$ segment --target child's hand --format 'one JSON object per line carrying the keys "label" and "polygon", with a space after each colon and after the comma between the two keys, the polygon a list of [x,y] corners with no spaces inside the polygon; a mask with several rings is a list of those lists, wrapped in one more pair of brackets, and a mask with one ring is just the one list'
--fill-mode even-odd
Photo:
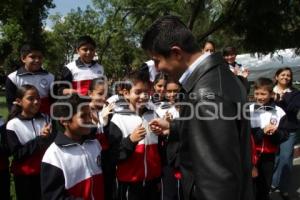
{"label": "child's hand", "polygon": [[268,124],[263,130],[266,135],[273,135],[277,129],[276,125]]}
{"label": "child's hand", "polygon": [[256,167],[254,166],[252,169],[252,178],[254,178],[258,177],[259,173],[258,175],[258,171]]}
{"label": "child's hand", "polygon": [[111,104],[106,105],[108,106],[104,105],[102,111],[100,113],[100,118],[102,118],[102,122],[105,127],[108,123],[108,116],[113,112],[111,111],[115,108],[115,104],[113,103],[109,103]]}
{"label": "child's hand", "polygon": [[63,90],[63,95],[70,95],[74,93],[76,93],[78,92],[74,89],[69,89],[67,88]]}
{"label": "child's hand", "polygon": [[169,122],[170,122],[174,119],[173,118],[172,114],[167,111],[164,117],[162,118],[165,120]]}
{"label": "child's hand", "polygon": [[246,68],[242,71],[242,75],[245,79],[246,78],[249,76],[249,72],[250,73],[248,68]]}
{"label": "child's hand", "polygon": [[40,135],[43,137],[48,137],[50,135],[52,127],[50,123],[46,124],[45,124],[41,131]]}
{"label": "child's hand", "polygon": [[132,142],[135,143],[140,141],[145,138],[146,132],[146,130],[143,126],[142,128],[142,124],[138,126],[129,137]]}

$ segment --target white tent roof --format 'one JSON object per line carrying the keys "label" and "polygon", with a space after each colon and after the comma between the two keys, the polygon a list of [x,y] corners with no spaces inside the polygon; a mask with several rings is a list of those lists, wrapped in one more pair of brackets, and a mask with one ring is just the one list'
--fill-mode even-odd
{"label": "white tent roof", "polygon": [[283,50],[280,50],[276,51],[273,55],[269,54],[259,57],[258,58],[258,54],[250,55],[252,54],[242,54],[237,56],[236,61],[249,69],[250,73],[249,77],[247,78],[251,81],[255,81],[258,77],[264,77],[273,78],[275,73],[279,68],[288,66],[288,67],[292,68],[294,76],[295,77],[293,77],[295,81],[299,81],[300,79],[300,56],[295,55],[294,50],[292,49],[287,49]]}

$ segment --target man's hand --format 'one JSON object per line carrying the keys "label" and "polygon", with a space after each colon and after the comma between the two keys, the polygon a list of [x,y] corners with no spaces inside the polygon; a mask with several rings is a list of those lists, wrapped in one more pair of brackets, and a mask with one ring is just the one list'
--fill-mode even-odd
{"label": "man's hand", "polygon": [[145,138],[146,132],[145,128],[141,126],[143,125],[142,124],[138,126],[129,137],[132,142],[135,143],[139,142],[140,141]]}
{"label": "man's hand", "polygon": [[153,120],[149,123],[151,131],[159,135],[168,135],[170,131],[169,128],[170,130],[170,122],[166,121],[168,120],[158,118]]}

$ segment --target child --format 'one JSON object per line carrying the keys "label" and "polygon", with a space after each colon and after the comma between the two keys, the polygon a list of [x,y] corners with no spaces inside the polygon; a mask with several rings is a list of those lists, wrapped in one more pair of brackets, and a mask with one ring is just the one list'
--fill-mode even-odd
{"label": "child", "polygon": [[114,191],[115,187],[115,166],[111,162],[108,150],[109,146],[108,139],[107,141],[108,135],[108,124],[111,117],[112,110],[115,108],[113,103],[106,105],[106,101],[107,86],[105,82],[101,78],[97,78],[92,80],[89,90],[89,96],[91,99],[90,106],[92,114],[93,124],[97,124],[97,128],[96,137],[100,143],[102,148],[101,155],[102,153],[102,166],[104,178],[105,200],[112,200],[113,196],[116,192]]}
{"label": "child", "polygon": [[[162,189],[162,194],[163,200],[176,200],[183,199],[181,192],[180,185],[180,180],[181,174],[178,169],[177,163],[178,155],[178,142],[168,140],[168,137],[165,137],[161,142],[161,147],[163,158],[164,163],[162,181],[163,186]],[[156,109],[156,113],[158,114],[160,118],[163,118],[169,121],[179,117],[179,113],[178,106],[176,106],[176,102],[177,102],[180,89],[180,85],[174,80],[168,79],[165,86],[165,98],[168,104],[163,107]]]}
{"label": "child", "polygon": [[24,199],[25,200],[31,199],[32,200],[41,200],[40,187],[40,168],[42,157],[46,149],[54,139],[54,135],[50,133],[51,131],[51,125],[47,116],[39,113],[41,103],[38,91],[33,85],[24,85],[19,87],[16,94],[16,103],[13,107],[6,126],[7,133],[7,143],[10,151],[13,156],[13,160],[11,166],[11,171],[14,176],[16,195],[18,200]]}
{"label": "child", "polygon": [[272,99],[273,93],[273,84],[272,80],[265,78],[259,78],[254,85],[254,98],[256,103],[250,105],[251,132],[253,136],[256,148],[256,152],[258,159],[256,166],[258,175],[254,182],[255,182],[256,192],[256,200],[269,200],[269,193],[271,185],[272,179],[275,155],[278,149],[280,143],[287,139],[287,130],[283,128],[282,123],[285,117],[285,113],[280,107],[276,106]]}
{"label": "child", "polygon": [[8,159],[9,155],[5,142],[5,134],[6,128],[1,116],[0,117],[0,189],[1,199],[6,200],[10,200],[10,180],[9,165],[9,161]]}
{"label": "child", "polygon": [[156,112],[160,118],[164,118],[168,120],[169,121],[174,118],[178,118],[179,116],[178,108],[175,105],[178,99],[179,92],[180,90],[180,86],[177,82],[170,79],[169,78],[166,82],[165,89],[165,101],[166,99],[167,103],[162,104],[156,108]]}
{"label": "child", "polygon": [[158,136],[149,130],[148,124],[155,116],[154,111],[147,109],[146,105],[148,101],[148,95],[150,88],[148,80],[142,79],[136,71],[129,78],[132,84],[130,88],[123,90],[124,97],[129,105],[129,110],[124,110],[114,114],[110,123],[109,135],[110,135],[109,139],[111,147],[111,155],[115,158],[117,165],[118,194],[119,199],[136,200],[155,200],[159,199],[159,190],[161,171],[161,161],[158,149]]}
{"label": "child", "polygon": [[50,110],[50,106],[51,102],[50,97],[51,84],[53,83],[54,79],[53,75],[42,68],[43,56],[41,48],[35,45],[31,44],[25,44],[21,49],[20,53],[21,55],[21,60],[23,64],[19,69],[9,74],[6,80],[6,98],[9,111],[11,110],[14,101],[16,97],[16,89],[23,85],[27,84],[35,86],[37,89],[41,98],[41,104],[40,111],[49,114]]}
{"label": "child", "polygon": [[155,104],[157,105],[164,101],[165,93],[165,87],[167,79],[167,75],[161,72],[159,72],[155,77],[153,84],[154,93],[151,97],[151,101]]}
{"label": "child", "polygon": [[223,49],[223,56],[225,60],[229,66],[230,69],[235,75],[245,77],[243,78],[247,78],[249,74],[249,70],[236,62],[236,59],[237,53],[235,48],[230,46]]}
{"label": "child", "polygon": [[104,198],[103,181],[101,163],[101,145],[91,132],[92,122],[88,99],[80,98],[77,94],[73,94],[67,99],[63,99],[54,104],[53,109],[53,113],[55,117],[64,128],[64,133],[58,133],[56,139],[47,150],[42,160],[41,179],[42,196],[44,200],[53,199],[81,199],[88,200],[92,199],[97,200],[103,200]]}
{"label": "child", "polygon": [[71,83],[72,88],[64,85],[61,89],[63,95],[69,95],[67,94],[77,93],[81,95],[87,95],[90,83],[92,79],[102,77],[104,76],[104,71],[103,67],[93,60],[95,53],[96,43],[91,37],[87,36],[82,36],[77,40],[76,50],[79,56],[77,60],[70,63],[62,69],[62,81],[66,81]]}

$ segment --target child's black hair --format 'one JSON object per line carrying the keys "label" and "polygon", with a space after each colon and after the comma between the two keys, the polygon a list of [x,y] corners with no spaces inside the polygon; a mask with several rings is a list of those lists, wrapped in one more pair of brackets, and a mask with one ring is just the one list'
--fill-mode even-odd
{"label": "child's black hair", "polygon": [[265,89],[271,93],[273,92],[273,81],[271,79],[263,77],[261,77],[257,79],[254,83],[254,90],[261,89]]}
{"label": "child's black hair", "polygon": [[162,72],[158,72],[160,73],[156,74],[154,81],[154,85],[156,85],[160,80],[164,80],[167,81],[168,80],[168,76],[164,73]]}
{"label": "child's black hair", "polygon": [[40,45],[32,43],[27,43],[23,45],[20,50],[20,55],[22,58],[26,57],[26,56],[34,51],[37,51],[42,53],[43,55],[43,49]]}
{"label": "child's black hair", "polygon": [[76,49],[78,49],[82,46],[87,44],[91,44],[95,49],[96,47],[96,43],[90,36],[87,35],[79,37],[76,43]]}
{"label": "child's black hair", "polygon": [[215,43],[211,40],[205,40],[202,44],[202,49],[204,49],[206,45],[207,44],[211,44],[215,50]]}
{"label": "child's black hair", "polygon": [[129,74],[130,75],[126,77],[124,81],[123,88],[129,91],[130,91],[133,85],[138,84],[136,83],[140,82],[150,85],[150,80],[145,78],[143,75],[144,75],[144,73],[140,71],[133,71],[133,72]]}
{"label": "child's black hair", "polygon": [[223,56],[227,56],[233,54],[233,55],[237,55],[237,52],[235,47],[229,46],[227,48],[226,46],[223,50]]}
{"label": "child's black hair", "polygon": [[102,84],[100,85],[105,85],[105,81],[104,77],[98,77],[100,78],[96,78],[91,81],[91,83],[89,87],[89,91],[93,91],[95,89],[96,85]]}
{"label": "child's black hair", "polygon": [[79,95],[74,93],[67,98],[61,99],[56,102],[52,107],[52,112],[53,116],[51,116],[55,119],[64,118],[68,118],[69,121],[70,119],[70,117],[74,116],[79,111],[81,111],[77,109],[81,107],[79,106],[87,105],[90,101],[89,99],[80,97]]}
{"label": "child's black hair", "polygon": [[[18,88],[16,92],[16,97],[15,101],[17,99],[21,99],[25,96],[26,92],[30,90],[34,90],[38,91],[35,86],[27,84],[25,84],[19,87]],[[8,117],[8,121],[14,118],[22,112],[22,107],[16,104],[13,104],[10,112]]]}

